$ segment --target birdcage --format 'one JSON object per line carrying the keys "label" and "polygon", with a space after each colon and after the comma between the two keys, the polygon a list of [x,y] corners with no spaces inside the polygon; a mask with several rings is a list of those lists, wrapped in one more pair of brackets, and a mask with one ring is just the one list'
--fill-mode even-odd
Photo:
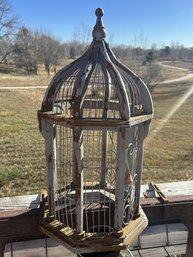
{"label": "birdcage", "polygon": [[47,196],[43,202],[43,215],[40,228],[45,233],[54,238],[74,252],[80,252],[85,253],[95,251],[116,251],[126,248],[142,231],[147,225],[147,220],[139,205],[143,150],[143,142],[148,133],[149,127],[153,112],[152,101],[149,91],[142,80],[117,60],[111,49],[105,40],[106,32],[102,21],[103,11],[100,7],[96,11],[97,20],[93,32],[93,41],[82,56],[59,71],[52,80],[46,92],[38,115],[41,133],[45,139],[47,182]]}

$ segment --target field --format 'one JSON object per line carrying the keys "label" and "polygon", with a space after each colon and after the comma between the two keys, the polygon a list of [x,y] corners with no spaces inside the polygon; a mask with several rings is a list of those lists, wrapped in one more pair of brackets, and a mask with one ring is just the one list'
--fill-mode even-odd
{"label": "field", "polygon": [[[11,86],[15,87],[22,86],[43,86],[47,85],[51,79],[42,71],[39,75],[27,76],[22,75],[18,70],[4,70],[0,73],[0,175],[0,196],[16,195],[37,193],[44,189],[46,184],[44,152],[44,141],[38,129],[37,115],[37,111],[40,107],[45,89],[24,89],[14,90],[1,88]],[[187,80],[187,81],[170,84],[158,85],[153,92],[153,97],[155,112],[154,118],[152,122],[150,134],[146,140],[145,145],[143,183],[147,183],[151,181],[158,182],[162,182],[178,180],[186,180],[193,179],[193,142],[192,138],[193,118],[193,80]],[[180,73],[172,69],[166,72],[162,71],[164,80],[170,79],[177,76],[183,76],[184,72]]]}
{"label": "field", "polygon": [[144,165],[143,181],[147,183],[151,180],[158,182],[165,182],[181,180],[188,180],[193,179],[193,143],[192,138],[193,118],[193,109],[192,105],[193,101],[193,81],[186,81],[172,84],[158,86],[153,93],[154,108],[155,112],[153,121],[152,122],[151,130],[145,144]]}

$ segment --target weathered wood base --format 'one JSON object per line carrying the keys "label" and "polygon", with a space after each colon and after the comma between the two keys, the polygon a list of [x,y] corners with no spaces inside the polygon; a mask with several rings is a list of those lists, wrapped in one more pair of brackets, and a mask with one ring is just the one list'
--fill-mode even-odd
{"label": "weathered wood base", "polygon": [[48,206],[45,198],[42,203],[41,209],[42,215],[42,219],[40,224],[40,228],[41,232],[42,232],[55,240],[60,244],[77,254],[81,253],[82,254],[96,253],[107,252],[118,252],[121,250],[125,249],[138,237],[148,224],[148,221],[142,209],[140,208],[139,216],[135,220],[131,220],[125,227],[118,231],[113,231],[109,233],[77,233],[76,230],[66,226],[57,220],[53,217],[49,217]]}

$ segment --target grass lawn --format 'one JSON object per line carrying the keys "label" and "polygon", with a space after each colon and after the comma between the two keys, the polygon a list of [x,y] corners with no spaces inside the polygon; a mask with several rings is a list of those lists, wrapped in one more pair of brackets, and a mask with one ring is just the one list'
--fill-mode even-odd
{"label": "grass lawn", "polygon": [[[0,90],[0,188],[0,196],[4,196],[37,193],[46,188],[44,149],[44,141],[38,129],[37,115],[37,111],[40,107],[45,90],[44,89],[4,90]],[[173,84],[157,86],[153,92],[153,96],[155,111],[155,116],[152,122],[150,134],[146,140],[145,145],[143,182],[147,183],[151,181],[158,182],[193,179],[193,142],[192,138],[193,120],[193,93],[189,97],[185,97],[186,92],[192,87],[193,82],[187,81]],[[43,85],[47,85],[51,78],[43,74],[36,76],[24,76],[16,74],[4,74],[0,78],[0,86]],[[178,109],[176,108],[182,103]]]}
{"label": "grass lawn", "polygon": [[38,192],[45,187],[45,181],[46,179],[44,173],[44,141],[38,130],[37,113],[36,111],[40,106],[44,90],[26,90],[10,91],[8,90],[0,91],[0,118],[1,122],[0,129],[0,183],[0,195],[16,195],[24,193],[31,193]]}
{"label": "grass lawn", "polygon": [[143,181],[148,183],[151,179],[156,182],[161,182],[193,179],[193,142],[192,138],[193,118],[193,82],[189,81],[184,82],[180,82],[172,84],[158,86],[153,93],[153,97],[155,113],[151,128],[150,133],[145,143],[144,166]]}

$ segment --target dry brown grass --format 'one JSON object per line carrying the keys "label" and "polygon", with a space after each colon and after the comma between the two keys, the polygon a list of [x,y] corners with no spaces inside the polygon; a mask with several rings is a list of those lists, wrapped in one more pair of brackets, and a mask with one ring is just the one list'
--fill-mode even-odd
{"label": "dry brown grass", "polygon": [[[23,69],[19,68],[18,68],[14,65],[10,65],[0,64],[0,87],[21,87],[40,86],[48,86],[52,78],[55,74],[55,73],[51,70],[50,76],[48,76],[45,70],[43,65],[39,65],[38,68],[38,74],[36,75],[27,75],[25,71]],[[66,59],[63,64],[66,65],[73,61],[70,59]],[[59,71],[60,67],[58,67]]]}
{"label": "dry brown grass", "polygon": [[[157,77],[152,81],[150,83],[152,82],[157,83],[165,80],[169,80],[171,79],[185,76],[188,73],[185,71],[181,70],[177,70],[175,69],[162,66],[159,66],[159,73]],[[132,69],[137,75],[142,77],[145,76],[145,75],[147,71],[147,66],[143,65],[142,67],[141,62],[142,61],[135,61],[126,59],[122,61],[126,66]],[[165,64],[169,65],[173,65],[169,62],[165,62]]]}
{"label": "dry brown grass", "polygon": [[187,72],[182,70],[178,70],[174,69],[161,66],[160,69],[159,75],[157,81],[158,82],[159,82],[172,79],[182,77],[186,75],[187,73]]}
{"label": "dry brown grass", "polygon": [[38,75],[28,75],[22,70],[12,65],[8,65],[5,70],[5,66],[6,65],[2,64],[0,66],[0,86],[3,87],[10,87],[8,86],[15,87],[22,87],[37,86],[41,85],[42,86],[47,86],[49,83],[52,76],[48,76],[45,71],[44,72],[42,65],[38,70]]}
{"label": "dry brown grass", "polygon": [[177,67],[187,69],[193,68],[193,61],[188,61],[188,60],[186,61],[181,60],[173,62],[169,61],[166,61],[162,63],[164,64],[171,65]]}
{"label": "dry brown grass", "polygon": [[[145,144],[144,173],[144,182],[148,182],[149,180],[153,180],[157,182],[161,182],[193,179],[193,142],[192,138],[193,118],[193,110],[192,105],[193,101],[193,81],[188,81],[186,82],[180,82],[161,86],[156,88],[153,94],[155,113],[150,132]],[[189,97],[185,98],[187,93],[190,89],[192,92]],[[178,109],[177,106],[181,103],[182,103]]]}
{"label": "dry brown grass", "polygon": [[0,140],[0,188],[1,186],[0,195],[12,195],[37,192],[45,186],[44,163],[44,144],[43,139],[38,130],[37,111],[39,109],[43,95],[43,90],[37,90],[36,91],[28,90],[6,90],[0,91],[0,117],[1,121],[0,132],[1,135]]}

